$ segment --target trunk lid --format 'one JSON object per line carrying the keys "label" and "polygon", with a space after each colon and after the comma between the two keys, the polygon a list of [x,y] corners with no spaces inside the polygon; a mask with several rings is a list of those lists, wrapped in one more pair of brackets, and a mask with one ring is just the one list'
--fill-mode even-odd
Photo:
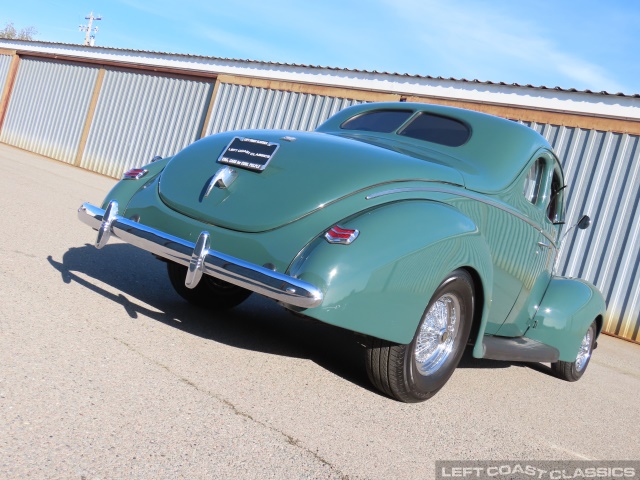
{"label": "trunk lid", "polygon": [[[376,185],[413,180],[435,181],[463,185],[463,179],[457,171],[449,167],[422,159],[414,158],[377,146],[328,134],[311,132],[269,131],[254,130],[217,134],[203,139],[182,150],[167,165],[161,176],[159,190],[162,200],[171,208],[195,219],[222,227],[245,232],[262,232],[283,226],[331,203]],[[216,161],[236,136],[279,144],[278,148],[263,172],[231,166],[239,174],[228,189],[214,188],[205,196],[206,191],[215,173],[225,165]]]}

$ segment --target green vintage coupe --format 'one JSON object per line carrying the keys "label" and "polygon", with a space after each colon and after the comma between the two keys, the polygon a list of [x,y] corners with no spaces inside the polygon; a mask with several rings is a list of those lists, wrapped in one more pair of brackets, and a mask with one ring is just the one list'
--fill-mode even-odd
{"label": "green vintage coupe", "polygon": [[[79,209],[79,219],[98,231],[96,246],[101,249],[112,235],[150,252],[167,263],[169,279],[177,292],[189,302],[214,309],[233,308],[254,292],[273,299],[293,311],[365,336],[367,372],[375,388],[400,401],[417,402],[433,396],[453,374],[467,344],[473,344],[473,357],[499,360],[550,363],[557,377],[573,382],[583,375],[602,327],[605,303],[599,291],[586,281],[554,275],[564,228],[565,185],[562,168],[548,143],[539,134],[521,124],[472,111],[412,103],[382,103],[353,106],[338,113],[313,132],[257,130],[226,132],[201,139],[175,155],[129,171],[107,196],[101,208],[85,203]],[[590,221],[585,215],[576,226],[586,228]]]}

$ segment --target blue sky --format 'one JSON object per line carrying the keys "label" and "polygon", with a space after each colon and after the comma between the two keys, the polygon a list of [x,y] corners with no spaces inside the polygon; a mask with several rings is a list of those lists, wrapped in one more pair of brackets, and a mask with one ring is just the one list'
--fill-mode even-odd
{"label": "blue sky", "polygon": [[516,0],[473,1],[469,0],[327,0],[308,2],[288,0],[180,0],[126,0],[16,1],[4,0],[0,12],[0,26],[12,20],[16,28],[34,26],[38,31],[37,40],[81,44],[84,38],[78,27],[90,11],[102,15],[95,45],[212,56],[472,79],[627,93],[640,93],[640,3],[636,0],[539,0],[535,2]]}

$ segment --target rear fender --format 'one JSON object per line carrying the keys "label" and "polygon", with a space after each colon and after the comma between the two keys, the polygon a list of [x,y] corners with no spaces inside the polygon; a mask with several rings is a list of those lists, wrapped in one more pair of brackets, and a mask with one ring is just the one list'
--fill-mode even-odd
{"label": "rear fender", "polygon": [[599,316],[604,316],[606,309],[605,301],[597,288],[588,282],[580,279],[570,279],[557,277],[552,279],[534,319],[534,326],[525,333],[525,337],[527,337],[558,349],[560,353],[559,359],[566,362],[571,362],[575,361],[582,340],[592,322]]}
{"label": "rear fender", "polygon": [[148,185],[161,173],[171,157],[168,157],[141,167],[140,168],[147,170],[147,174],[138,180],[122,179],[112,188],[103,201],[101,208],[105,210],[110,201],[117,201],[121,212],[125,211],[128,204],[131,199],[139,190]]}
{"label": "rear fender", "polygon": [[[359,237],[350,245],[330,244],[321,236],[309,244],[298,256],[289,268],[289,274],[318,286],[324,293],[324,300],[321,306],[306,310],[305,314],[327,323],[390,341],[405,344],[411,341],[424,311],[433,293],[448,273],[463,266],[475,271],[481,280],[484,298],[491,298],[492,270],[489,249],[474,222],[453,207],[437,202],[422,200],[410,200],[386,204],[340,222],[341,227],[359,229]],[[488,302],[484,302],[483,318],[487,317]]]}

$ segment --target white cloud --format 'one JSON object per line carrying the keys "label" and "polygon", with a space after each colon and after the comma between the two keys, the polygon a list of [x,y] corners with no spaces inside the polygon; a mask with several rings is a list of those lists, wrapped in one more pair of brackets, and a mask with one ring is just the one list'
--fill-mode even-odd
{"label": "white cloud", "polygon": [[216,51],[215,45],[224,47],[223,51],[231,52],[228,55],[234,58],[243,57],[243,59],[256,60],[273,61],[277,58],[282,58],[286,53],[281,51],[276,47],[261,39],[229,32],[220,28],[213,28],[200,25],[195,28],[194,33],[200,37],[213,43],[211,50]]}
{"label": "white cloud", "polygon": [[[493,11],[484,3],[471,2],[462,0],[445,2],[434,0],[381,0],[394,14],[409,24],[412,32],[423,32],[417,36],[430,55],[434,54],[460,71],[477,72],[476,77],[489,74],[493,78],[479,78],[485,80],[533,83],[523,79],[524,74],[536,79],[563,78],[570,85],[559,85],[565,87],[589,88],[595,90],[619,91],[624,89],[611,75],[598,65],[565,51],[550,38],[542,25],[517,18],[503,12]],[[512,72],[513,77],[508,79],[495,77],[502,74],[506,70]]]}

